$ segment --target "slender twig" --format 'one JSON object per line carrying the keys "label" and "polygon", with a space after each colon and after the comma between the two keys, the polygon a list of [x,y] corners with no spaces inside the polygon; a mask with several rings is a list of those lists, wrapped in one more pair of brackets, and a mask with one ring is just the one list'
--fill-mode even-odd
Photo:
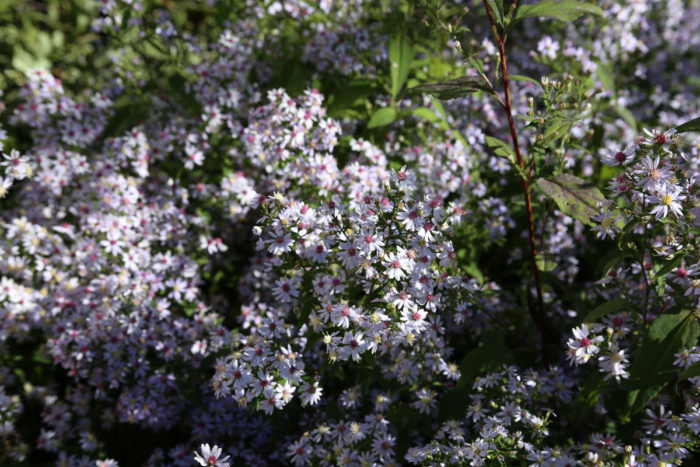
{"label": "slender twig", "polygon": [[[543,300],[540,276],[536,261],[537,248],[534,229],[534,224],[530,191],[528,178],[521,177],[528,221],[528,231],[532,271],[536,287],[537,301],[537,311],[535,320],[539,326],[541,338],[543,360],[547,361],[547,341]],[[505,108],[510,130],[513,146],[520,169],[524,172],[525,167],[519,145],[513,117],[511,102],[504,40],[499,33],[487,0],[483,0],[484,6],[498,45],[505,98]],[[530,164],[530,173],[533,168]],[[515,9],[515,3],[512,8]]]}

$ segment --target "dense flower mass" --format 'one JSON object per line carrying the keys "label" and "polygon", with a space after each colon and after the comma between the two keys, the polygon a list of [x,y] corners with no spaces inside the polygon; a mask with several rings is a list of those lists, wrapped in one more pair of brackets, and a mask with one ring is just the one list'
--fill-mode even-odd
{"label": "dense flower mass", "polygon": [[700,108],[698,99],[700,3],[696,0],[566,2],[301,0],[172,2],[139,0],[8,2],[0,10],[0,81],[0,464],[203,466],[258,465],[694,465],[700,462]]}

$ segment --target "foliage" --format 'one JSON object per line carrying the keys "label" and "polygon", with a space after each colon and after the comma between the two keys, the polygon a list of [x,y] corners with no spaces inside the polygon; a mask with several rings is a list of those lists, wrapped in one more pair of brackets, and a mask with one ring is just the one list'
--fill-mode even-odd
{"label": "foliage", "polygon": [[175,2],[167,0],[7,0],[0,4],[0,465],[280,465],[651,465],[698,462],[700,423],[700,227],[698,1],[546,1],[525,3],[496,0],[273,0]]}

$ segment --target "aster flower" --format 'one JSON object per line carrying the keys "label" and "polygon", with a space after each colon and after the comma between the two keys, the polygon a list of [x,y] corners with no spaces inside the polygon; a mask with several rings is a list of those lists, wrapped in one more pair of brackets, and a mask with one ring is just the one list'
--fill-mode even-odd
{"label": "aster flower", "polygon": [[297,466],[308,465],[310,457],[313,451],[313,447],[308,446],[308,442],[304,439],[300,439],[288,446],[287,450],[291,458],[292,463]]}
{"label": "aster flower", "polygon": [[311,384],[305,382],[301,388],[301,396],[302,406],[311,405],[317,405],[320,401],[322,396],[323,390],[319,385],[318,381]]}
{"label": "aster flower", "polygon": [[673,185],[662,185],[657,191],[656,195],[650,197],[650,201],[658,204],[650,212],[655,215],[656,219],[665,218],[670,210],[676,217],[683,217],[682,208],[679,201],[685,200],[686,196],[681,194],[681,188]]}
{"label": "aster flower", "polygon": [[13,183],[13,179],[11,178],[6,178],[0,177],[0,199],[2,199],[6,196],[9,191],[9,190]]}
{"label": "aster flower", "polygon": [[597,336],[589,339],[589,330],[586,324],[584,324],[572,330],[574,337],[568,340],[567,345],[569,349],[568,356],[569,360],[576,365],[579,365],[585,363],[593,356],[599,352],[597,344],[603,341],[603,336]]}
{"label": "aster flower", "polygon": [[345,358],[351,357],[354,361],[360,361],[362,352],[365,350],[364,334],[360,331],[358,331],[354,334],[348,331],[344,335],[342,343],[345,346],[340,348],[341,355],[345,355]]}
{"label": "aster flower", "polygon": [[384,255],[383,265],[387,268],[385,272],[388,278],[399,281],[410,273],[411,268],[409,260],[405,256],[398,253],[389,252]]}
{"label": "aster flower", "polygon": [[286,252],[290,251],[293,243],[291,236],[280,231],[276,231],[272,236],[273,237],[265,241],[269,245],[268,250],[272,255],[278,256]]}
{"label": "aster flower", "polygon": [[625,370],[629,363],[625,354],[625,350],[616,348],[618,347],[612,345],[608,354],[602,356],[598,358],[599,365],[602,371],[606,373],[605,379],[614,378],[618,383],[621,378],[628,378],[630,374]]}
{"label": "aster flower", "polygon": [[297,278],[285,279],[287,278],[281,278],[276,281],[275,286],[272,290],[273,297],[283,303],[289,303],[295,300],[299,295],[299,279]]}
{"label": "aster flower", "polygon": [[0,167],[4,166],[7,174],[11,177],[17,180],[21,180],[28,177],[31,177],[33,170],[30,164],[29,158],[20,154],[19,150],[12,149],[9,154],[3,154],[3,160],[0,159]]}
{"label": "aster flower", "polygon": [[673,174],[668,167],[660,167],[660,158],[657,156],[654,160],[649,156],[645,156],[641,161],[639,166],[636,171],[640,175],[644,176],[640,183],[643,184],[643,188],[649,193],[655,193],[661,188],[670,183]]}
{"label": "aster flower", "polygon": [[656,144],[660,145],[664,145],[669,142],[670,142],[673,136],[676,132],[675,128],[672,128],[666,131],[665,132],[657,129],[655,130],[651,130],[644,128],[642,131],[644,135],[643,144],[651,145]]}
{"label": "aster flower", "polygon": [[675,359],[674,365],[679,367],[683,369],[687,368],[700,360],[700,353],[697,346],[692,348],[682,350],[680,353],[674,354]]}
{"label": "aster flower", "polygon": [[662,404],[659,408],[659,414],[656,414],[653,410],[649,408],[645,411],[647,415],[644,426],[648,433],[660,433],[667,429],[671,428],[673,423],[672,421],[671,412],[666,412],[665,408]]}
{"label": "aster flower", "polygon": [[637,147],[635,144],[634,146],[630,146],[621,151],[606,151],[601,158],[601,161],[605,164],[609,166],[613,166],[626,165],[630,164],[634,159]]}
{"label": "aster flower", "polygon": [[393,447],[397,438],[388,433],[384,433],[382,434],[376,434],[373,440],[372,445],[372,453],[381,459],[386,459],[394,455]]}
{"label": "aster flower", "polygon": [[416,399],[411,405],[421,413],[425,414],[429,413],[436,408],[436,398],[437,394],[432,390],[426,388],[422,388],[417,391],[415,395]]}
{"label": "aster flower", "polygon": [[222,453],[222,449],[215,445],[210,448],[209,444],[202,444],[200,447],[200,452],[195,452],[194,460],[204,467],[229,467],[230,463],[226,462],[230,456],[220,457]]}
{"label": "aster flower", "polygon": [[604,240],[608,237],[614,239],[617,232],[622,230],[614,224],[623,219],[622,216],[616,217],[608,208],[599,214],[591,218],[600,224],[592,228],[593,232],[597,232],[597,238]]}
{"label": "aster flower", "polygon": [[537,44],[537,49],[542,55],[547,57],[551,60],[556,59],[558,51],[560,47],[559,43],[555,41],[549,36],[545,35]]}

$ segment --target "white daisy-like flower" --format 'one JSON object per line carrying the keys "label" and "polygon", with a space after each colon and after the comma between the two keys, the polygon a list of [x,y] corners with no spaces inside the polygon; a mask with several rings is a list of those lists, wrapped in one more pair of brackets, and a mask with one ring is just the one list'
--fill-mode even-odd
{"label": "white daisy-like flower", "polygon": [[584,364],[593,356],[599,352],[598,344],[604,340],[602,336],[598,336],[589,338],[589,330],[586,324],[584,324],[579,327],[573,329],[574,338],[568,340],[567,345],[569,349],[569,353],[568,357],[570,361],[576,365]]}
{"label": "white daisy-like flower", "polygon": [[620,228],[614,224],[623,218],[621,217],[615,217],[613,213],[609,210],[606,210],[591,218],[599,224],[591,229],[597,233],[597,238],[605,240],[608,237],[614,239],[617,232],[620,232]]}
{"label": "white daisy-like flower", "polygon": [[673,185],[669,186],[661,186],[658,191],[657,195],[651,197],[650,201],[658,204],[651,210],[651,214],[654,214],[657,219],[659,219],[667,216],[670,210],[676,217],[683,217],[682,208],[679,202],[685,199],[685,196],[681,194],[681,188]]}
{"label": "white daisy-like flower", "polygon": [[230,456],[220,457],[223,449],[215,445],[210,448],[209,444],[202,444],[200,447],[201,454],[195,451],[195,455],[194,460],[198,462],[201,466],[208,467],[229,467],[230,463],[226,462]]}
{"label": "white daisy-like flower", "polygon": [[628,147],[623,150],[619,151],[606,151],[601,158],[601,161],[605,164],[609,166],[613,166],[626,165],[630,164],[634,159],[636,152],[637,146],[633,145]]}

